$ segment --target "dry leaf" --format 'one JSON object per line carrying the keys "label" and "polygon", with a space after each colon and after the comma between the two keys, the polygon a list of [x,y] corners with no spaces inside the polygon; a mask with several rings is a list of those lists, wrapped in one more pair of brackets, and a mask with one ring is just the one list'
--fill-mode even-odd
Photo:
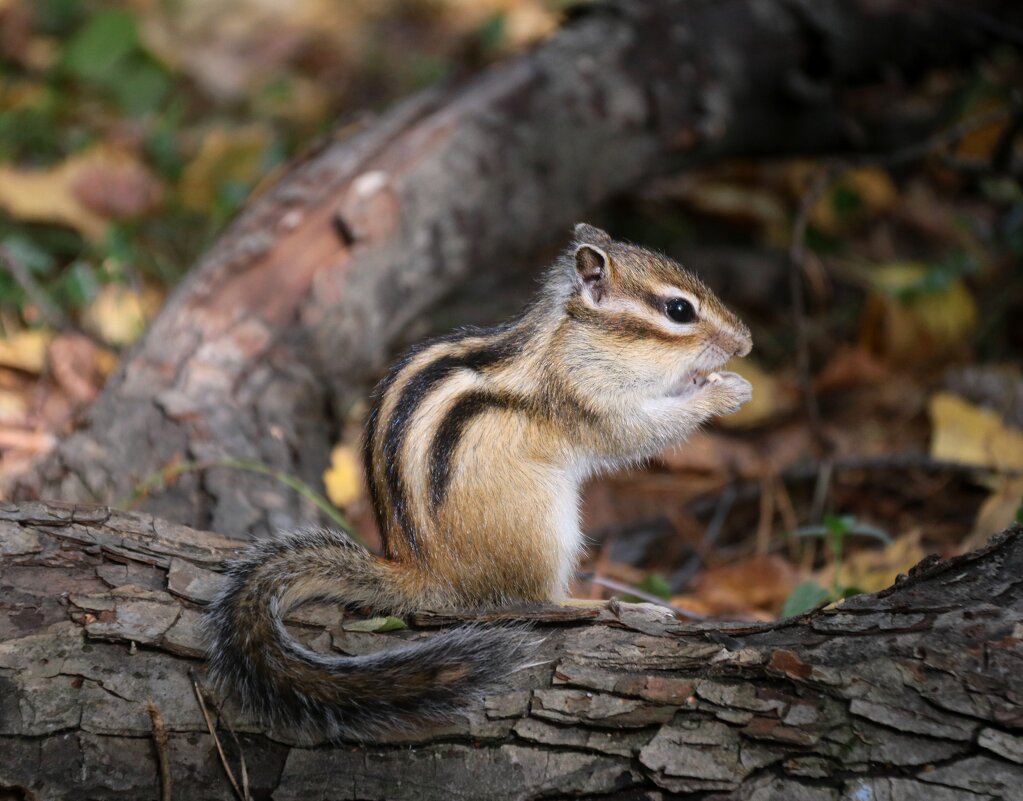
{"label": "dry leaf", "polygon": [[254,182],[261,174],[263,157],[273,137],[270,129],[265,124],[254,124],[239,128],[216,127],[206,135],[196,155],[185,169],[179,187],[180,196],[183,204],[197,211],[206,212],[213,206],[220,188],[229,183],[244,185]]}
{"label": "dry leaf", "polygon": [[[899,574],[906,573],[924,558],[925,553],[920,544],[920,535],[918,531],[895,539],[882,549],[865,549],[846,554],[838,572],[838,582],[840,586],[856,588],[865,592],[877,592],[892,585]],[[817,574],[816,579],[823,586],[827,587],[833,585],[833,565],[828,565]]]}
{"label": "dry leaf", "polygon": [[740,222],[753,222],[765,228],[787,224],[787,212],[782,202],[775,194],[753,186],[713,181],[699,181],[683,197],[694,208],[704,213]]}
{"label": "dry leaf", "polygon": [[160,307],[163,295],[154,289],[146,288],[140,291],[128,286],[115,284],[108,284],[102,288],[93,302],[84,311],[82,317],[83,325],[108,344],[120,347],[133,343],[144,331],[148,322]]}
{"label": "dry leaf", "polygon": [[362,493],[363,486],[360,462],[355,450],[351,445],[339,444],[333,450],[331,456],[331,466],[324,474],[323,478],[327,496],[336,507],[344,507],[359,498]]}
{"label": "dry leaf", "polygon": [[[1006,115],[1003,119],[991,122],[971,131],[959,139],[954,149],[955,154],[962,157],[982,159],[987,160],[991,158],[1007,127],[1012,119],[1011,115]],[[962,115],[960,122],[992,112],[1004,104],[996,98],[988,97],[972,103],[967,112]]]}
{"label": "dry leaf", "polygon": [[319,81],[296,75],[289,78],[287,92],[258,94],[252,101],[253,112],[255,116],[283,119],[300,125],[319,126],[325,118],[332,116],[330,90]]}
{"label": "dry leaf", "polygon": [[971,550],[984,544],[991,535],[1004,531],[1015,519],[1017,512],[1023,505],[1023,476],[1001,476],[994,480],[994,489],[978,510],[973,529],[969,538],[963,545],[963,551]]}
{"label": "dry leaf", "polygon": [[[813,208],[810,217],[811,223],[820,230],[831,233],[838,233],[846,221],[860,219],[865,216],[884,212],[892,208],[898,198],[898,192],[888,173],[882,169],[874,167],[866,167],[844,173],[839,180],[832,184]],[[853,191],[857,199],[857,206],[844,214],[839,211],[839,198],[841,193]]]}
{"label": "dry leaf", "polygon": [[0,389],[0,422],[7,424],[20,424],[24,422],[28,409],[28,404],[23,393],[11,390]]}
{"label": "dry leaf", "polygon": [[342,627],[344,631],[352,632],[371,633],[382,633],[409,628],[403,619],[395,616],[388,616],[386,617],[377,617],[353,621],[345,622]]}
{"label": "dry leaf", "polygon": [[978,315],[976,303],[962,280],[954,279],[946,288],[924,291],[902,298],[899,294],[920,285],[930,268],[919,262],[901,262],[882,265],[869,272],[869,280],[875,290],[867,301],[861,323],[861,340],[868,349],[895,362],[920,362],[921,355],[938,356],[960,346],[975,326]]}
{"label": "dry leaf", "polygon": [[104,349],[84,335],[72,333],[58,335],[53,341],[49,351],[51,372],[58,385],[75,401],[81,404],[92,401],[98,394],[104,379],[116,364],[116,357],[109,351]]}
{"label": "dry leaf", "polygon": [[70,187],[74,196],[88,210],[108,220],[127,219],[144,215],[158,208],[163,198],[163,187],[152,174],[134,157],[122,151],[103,149],[92,152],[70,175]]}
{"label": "dry leaf", "polygon": [[5,338],[0,338],[0,365],[38,374],[42,371],[45,365],[48,347],[54,335],[52,331],[44,329],[32,329],[19,331]]}
{"label": "dry leaf", "polygon": [[966,365],[945,372],[943,389],[981,407],[997,412],[1007,424],[1023,430],[1023,362],[1016,363],[1008,362],[988,362],[980,365]]}
{"label": "dry leaf", "polygon": [[933,458],[986,467],[998,470],[1023,470],[1023,431],[1006,424],[998,414],[976,406],[951,393],[940,392],[931,398],[929,410],[933,428],[930,452]]}
{"label": "dry leaf", "polygon": [[[221,101],[241,100],[265,76],[281,69],[282,65],[299,52],[306,38],[302,33],[301,24],[314,0],[295,0],[285,3],[255,3],[242,0],[183,0],[173,3],[164,3],[157,0],[130,0],[139,11],[140,34],[147,48],[168,65],[189,75],[205,92]],[[337,14],[321,21],[328,26],[326,30],[342,30],[343,9],[348,3],[318,3],[327,9],[332,5],[338,7]]]}
{"label": "dry leaf", "polygon": [[862,347],[841,346],[837,349],[815,379],[815,386],[818,392],[824,393],[844,390],[855,387],[876,385],[890,377],[890,370],[873,355]]}
{"label": "dry leaf", "polygon": [[778,613],[798,581],[796,571],[790,563],[777,555],[769,554],[756,556],[740,562],[706,570],[696,577],[692,594],[672,600],[688,608],[703,609],[714,615],[760,612]]}
{"label": "dry leaf", "polygon": [[105,147],[98,147],[71,157],[62,163],[45,169],[22,169],[6,165],[0,166],[0,206],[18,220],[56,223],[72,227],[89,239],[98,240],[105,236],[110,220],[144,214],[159,205],[162,193],[160,185],[144,166],[131,154]]}

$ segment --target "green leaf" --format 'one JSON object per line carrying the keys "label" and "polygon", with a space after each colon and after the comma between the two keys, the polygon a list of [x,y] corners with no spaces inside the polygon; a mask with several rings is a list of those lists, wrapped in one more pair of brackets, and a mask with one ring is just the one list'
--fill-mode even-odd
{"label": "green leaf", "polygon": [[872,538],[886,544],[890,543],[893,539],[885,530],[867,523],[857,521],[848,533],[852,535],[863,536]]}
{"label": "green leaf", "polygon": [[863,207],[863,201],[859,193],[856,188],[850,185],[841,183],[836,186],[832,196],[832,204],[837,216],[841,219],[847,219]]}
{"label": "green leaf", "polygon": [[855,517],[849,516],[842,516],[826,515],[823,519],[823,523],[828,533],[837,536],[843,536],[847,534],[852,530],[856,523]]}
{"label": "green leaf", "polygon": [[1015,517],[1015,522],[1023,525],[1023,499],[1021,499],[1021,503],[1016,512]]}
{"label": "green leaf", "polygon": [[813,609],[829,598],[829,593],[823,588],[813,581],[805,581],[796,586],[786,601],[781,612],[781,617],[789,617],[801,614]]}
{"label": "green leaf", "polygon": [[55,260],[52,255],[33,241],[18,234],[11,234],[3,239],[2,245],[10,254],[14,258],[30,272],[37,275],[49,273],[55,267]]}
{"label": "green leaf", "polygon": [[120,62],[136,48],[138,37],[136,23],[132,14],[119,10],[110,10],[98,13],[72,38],[65,51],[64,64],[69,71],[82,80],[103,83],[116,72]]}
{"label": "green leaf", "polygon": [[[671,599],[672,594],[670,586],[666,578],[662,575],[658,573],[650,573],[641,582],[635,585],[636,590],[641,590],[650,595],[667,601]],[[631,603],[635,603],[648,602],[650,599],[628,594],[624,594],[621,600]]]}
{"label": "green leaf", "polygon": [[[53,162],[66,155],[60,143],[61,126],[59,120],[62,105],[66,109],[66,102],[49,87],[37,87],[36,93],[16,108],[0,108],[0,160],[40,165]],[[0,82],[8,82],[4,90],[14,97],[22,85],[32,86],[0,73]]]}
{"label": "green leaf", "polygon": [[135,65],[136,59],[131,59],[132,67],[127,75],[117,82],[113,88],[120,106],[128,115],[137,117],[156,110],[166,97],[171,87],[171,80],[165,71],[155,64],[143,62]]}
{"label": "green leaf", "polygon": [[671,588],[666,578],[662,575],[658,573],[650,573],[637,587],[650,594],[666,600],[671,599]]}
{"label": "green leaf", "polygon": [[885,543],[891,542],[891,537],[886,531],[870,524],[859,521],[854,516],[826,516],[822,524],[816,525],[803,526],[792,532],[791,536],[804,537],[843,538],[854,535],[870,537]]}
{"label": "green leaf", "polygon": [[86,11],[81,0],[35,0],[33,6],[35,26],[38,32],[51,36],[62,37],[69,35],[78,24]]}
{"label": "green leaf", "polygon": [[92,264],[83,259],[77,259],[63,270],[52,286],[52,293],[57,301],[62,307],[74,309],[82,308],[95,299],[100,287],[100,281]]}
{"label": "green leaf", "polygon": [[407,625],[403,619],[392,616],[378,617],[344,623],[342,627],[345,631],[355,632],[376,633],[380,633],[398,630],[406,629]]}
{"label": "green leaf", "polygon": [[502,13],[495,13],[490,16],[476,32],[481,50],[486,53],[494,53],[503,45],[507,36],[506,15]]}

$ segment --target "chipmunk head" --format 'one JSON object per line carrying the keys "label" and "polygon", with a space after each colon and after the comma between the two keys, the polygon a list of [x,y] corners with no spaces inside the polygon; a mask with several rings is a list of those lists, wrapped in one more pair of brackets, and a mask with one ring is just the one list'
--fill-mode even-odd
{"label": "chipmunk head", "polygon": [[564,312],[586,335],[587,347],[594,358],[613,369],[616,378],[630,389],[653,395],[682,395],[699,390],[708,373],[722,366],[730,357],[747,355],[752,345],[749,329],[700,280],[671,259],[641,247],[613,240],[605,231],[580,223],[575,229],[571,265],[563,265]]}

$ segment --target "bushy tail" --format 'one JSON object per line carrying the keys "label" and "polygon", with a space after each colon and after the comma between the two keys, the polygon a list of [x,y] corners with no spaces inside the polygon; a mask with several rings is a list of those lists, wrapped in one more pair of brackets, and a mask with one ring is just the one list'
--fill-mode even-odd
{"label": "bushy tail", "polygon": [[268,723],[324,733],[331,738],[358,738],[399,726],[447,718],[526,663],[537,641],[524,629],[471,626],[456,628],[420,642],[365,656],[324,655],[307,649],[292,638],[281,622],[288,610],[311,599],[370,606],[382,611],[407,611],[415,602],[406,575],[336,531],[305,531],[256,544],[229,566],[227,584],[212,603],[204,620],[210,674],[218,687],[236,689],[244,705]]}

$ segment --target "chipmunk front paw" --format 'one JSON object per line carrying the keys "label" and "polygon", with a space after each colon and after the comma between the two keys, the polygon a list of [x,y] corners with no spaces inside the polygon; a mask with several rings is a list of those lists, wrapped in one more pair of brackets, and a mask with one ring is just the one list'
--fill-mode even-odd
{"label": "chipmunk front paw", "polygon": [[706,380],[706,391],[710,394],[718,408],[717,413],[723,415],[735,412],[752,398],[752,386],[746,379],[734,372],[714,372],[707,375]]}

